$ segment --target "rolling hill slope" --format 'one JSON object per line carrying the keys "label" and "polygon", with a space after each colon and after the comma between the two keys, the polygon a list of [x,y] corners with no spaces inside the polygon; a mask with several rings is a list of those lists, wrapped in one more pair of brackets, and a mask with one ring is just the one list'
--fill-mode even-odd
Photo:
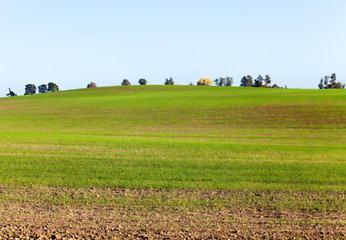
{"label": "rolling hill slope", "polygon": [[84,187],[89,186],[137,188],[168,188],[248,190],[281,190],[346,191],[346,90],[311,90],[186,86],[126,86],[75,90],[0,99],[0,184]]}

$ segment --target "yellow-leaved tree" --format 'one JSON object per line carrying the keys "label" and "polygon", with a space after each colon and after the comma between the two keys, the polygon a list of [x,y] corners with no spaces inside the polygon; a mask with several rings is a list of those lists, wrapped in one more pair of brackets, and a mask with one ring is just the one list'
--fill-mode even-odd
{"label": "yellow-leaved tree", "polygon": [[211,79],[201,78],[197,83],[197,85],[209,85],[209,87],[212,83],[213,85],[213,81],[209,80]]}

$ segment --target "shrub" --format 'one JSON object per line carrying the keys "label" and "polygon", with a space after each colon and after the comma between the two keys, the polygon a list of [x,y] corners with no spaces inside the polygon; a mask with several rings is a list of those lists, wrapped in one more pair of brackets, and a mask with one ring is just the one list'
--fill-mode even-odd
{"label": "shrub", "polygon": [[5,95],[7,96],[14,97],[12,96],[17,96],[16,92],[15,94],[9,87],[9,93]]}
{"label": "shrub", "polygon": [[97,83],[91,82],[87,85],[87,88],[93,88],[97,87],[96,84]]}

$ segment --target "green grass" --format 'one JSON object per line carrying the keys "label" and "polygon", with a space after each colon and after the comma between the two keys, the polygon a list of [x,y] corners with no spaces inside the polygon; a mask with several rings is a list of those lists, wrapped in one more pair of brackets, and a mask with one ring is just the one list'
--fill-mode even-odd
{"label": "green grass", "polygon": [[276,191],[346,191],[346,90],[312,90],[187,86],[127,86],[76,90],[0,99],[0,185],[35,185],[81,187],[122,187],[127,188],[212,189]]}

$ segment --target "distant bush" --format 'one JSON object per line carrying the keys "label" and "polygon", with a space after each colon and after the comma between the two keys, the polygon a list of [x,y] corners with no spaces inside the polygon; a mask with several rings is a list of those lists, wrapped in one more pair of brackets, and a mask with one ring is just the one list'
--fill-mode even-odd
{"label": "distant bush", "polygon": [[146,85],[147,84],[147,80],[143,78],[139,79],[138,83],[141,85]]}
{"label": "distant bush", "polygon": [[17,94],[15,93],[9,88],[9,93],[5,95],[10,97],[17,96]]}
{"label": "distant bush", "polygon": [[91,82],[87,85],[87,88],[93,88],[97,87],[96,84],[97,83]]}
{"label": "distant bush", "polygon": [[131,85],[130,81],[126,80],[128,79],[123,79],[122,83],[120,84],[123,86],[127,86]]}

